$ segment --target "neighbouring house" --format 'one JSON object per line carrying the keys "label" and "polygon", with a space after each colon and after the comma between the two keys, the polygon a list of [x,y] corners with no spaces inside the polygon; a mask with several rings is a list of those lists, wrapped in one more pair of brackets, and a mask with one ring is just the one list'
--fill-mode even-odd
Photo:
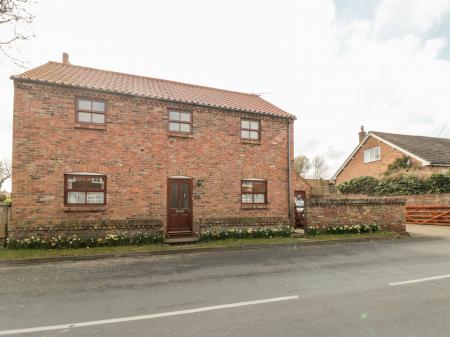
{"label": "neighbouring house", "polygon": [[255,226],[291,224],[294,192],[291,185],[293,154],[293,124],[295,117],[256,95],[72,65],[64,53],[62,63],[50,62],[13,77],[14,85],[12,212],[10,237],[24,237],[34,235],[47,236],[61,234],[94,235],[114,232],[129,233],[162,231],[170,236],[197,234],[205,228],[229,226]]}
{"label": "neighbouring house", "polygon": [[366,134],[362,126],[359,135],[359,144],[334,175],[333,179],[338,184],[360,176],[368,176],[379,177],[384,174],[390,165],[400,158],[406,158],[407,165],[415,168],[426,173],[432,173],[445,172],[450,169],[450,139],[387,133],[383,132],[371,131]]}

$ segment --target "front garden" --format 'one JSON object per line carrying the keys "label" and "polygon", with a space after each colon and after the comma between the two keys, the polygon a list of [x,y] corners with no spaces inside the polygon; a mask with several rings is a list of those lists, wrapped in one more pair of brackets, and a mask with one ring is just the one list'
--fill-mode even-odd
{"label": "front garden", "polygon": [[292,227],[284,226],[269,228],[250,228],[223,230],[211,230],[203,232],[198,243],[182,245],[169,245],[164,243],[165,236],[158,234],[154,235],[145,233],[127,237],[119,235],[111,234],[101,238],[82,238],[75,236],[44,238],[34,237],[21,240],[9,240],[7,248],[0,249],[0,260],[36,259],[89,256],[118,256],[140,254],[162,253],[172,251],[184,252],[222,248],[253,247],[257,246],[302,243],[337,240],[360,239],[395,238],[399,236],[395,233],[383,231],[376,225],[363,225],[359,226],[339,226],[334,229],[322,230],[313,227],[311,231],[304,237],[294,237]]}

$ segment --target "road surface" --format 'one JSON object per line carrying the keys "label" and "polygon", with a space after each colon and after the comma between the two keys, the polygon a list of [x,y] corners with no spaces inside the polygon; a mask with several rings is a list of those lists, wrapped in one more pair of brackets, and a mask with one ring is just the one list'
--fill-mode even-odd
{"label": "road surface", "polygon": [[259,249],[89,261],[6,267],[0,267],[0,335],[21,336],[133,336],[191,336],[200,337],[223,336],[290,336],[341,337],[364,336],[403,337],[450,336],[450,238],[421,238],[408,240],[329,244],[310,246],[275,247]]}

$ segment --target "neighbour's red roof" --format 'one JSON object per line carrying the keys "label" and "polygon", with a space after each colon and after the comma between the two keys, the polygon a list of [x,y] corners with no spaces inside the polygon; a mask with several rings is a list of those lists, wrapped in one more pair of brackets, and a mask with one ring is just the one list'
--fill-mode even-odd
{"label": "neighbour's red roof", "polygon": [[234,110],[271,115],[282,117],[294,118],[294,116],[273,105],[255,94],[250,94],[172,81],[104,70],[56,62],[47,63],[10,78],[12,79],[33,81],[51,84],[70,86],[104,91],[166,100]]}

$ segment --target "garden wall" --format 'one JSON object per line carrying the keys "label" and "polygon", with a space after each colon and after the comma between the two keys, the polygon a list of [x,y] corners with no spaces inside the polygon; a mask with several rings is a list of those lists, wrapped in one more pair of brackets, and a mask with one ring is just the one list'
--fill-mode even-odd
{"label": "garden wall", "polygon": [[331,198],[327,199],[319,198],[308,200],[306,211],[307,222],[306,229],[311,226],[328,227],[346,225],[377,224],[385,229],[401,233],[406,233],[405,222],[405,199],[397,198],[366,198],[362,199],[348,198]]}
{"label": "garden wall", "polygon": [[[450,193],[444,193],[442,194],[419,194],[405,195],[383,196],[378,196],[375,198],[395,198],[406,199],[406,206],[415,205],[429,205],[450,206]],[[331,197],[334,198],[342,199],[340,198],[358,199],[373,198],[363,194],[343,194],[339,193]]]}
{"label": "garden wall", "polygon": [[405,199],[406,199],[406,204],[407,206],[412,205],[430,205],[449,206],[450,208],[450,193],[445,193],[447,194],[434,194],[414,195],[410,195],[398,196]]}

